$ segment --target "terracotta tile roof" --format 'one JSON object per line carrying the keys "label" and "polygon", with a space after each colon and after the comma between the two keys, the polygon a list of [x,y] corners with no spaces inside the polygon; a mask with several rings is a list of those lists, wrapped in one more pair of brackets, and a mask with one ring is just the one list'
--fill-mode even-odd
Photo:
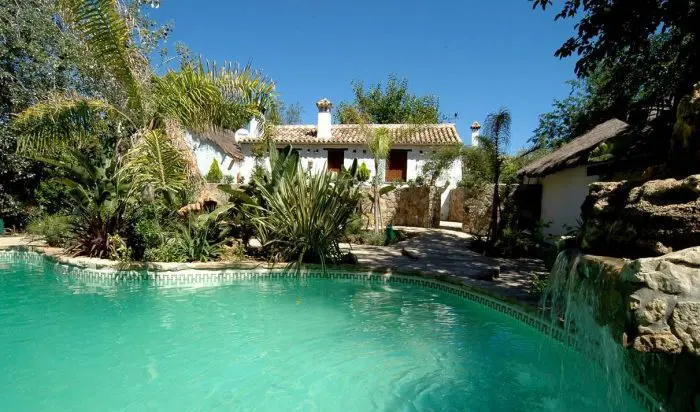
{"label": "terracotta tile roof", "polygon": [[[320,144],[324,145],[345,144],[365,144],[367,139],[361,126],[354,124],[332,125],[331,130],[332,137],[328,139],[318,139],[316,125],[283,125],[275,127],[274,138],[277,143],[302,144]],[[386,127],[394,137],[394,145],[445,145],[461,143],[461,139],[454,124],[404,125],[400,124],[380,125],[372,124],[367,127],[374,129],[381,127]],[[258,138],[246,136],[239,139],[239,143],[252,143],[257,142]]]}

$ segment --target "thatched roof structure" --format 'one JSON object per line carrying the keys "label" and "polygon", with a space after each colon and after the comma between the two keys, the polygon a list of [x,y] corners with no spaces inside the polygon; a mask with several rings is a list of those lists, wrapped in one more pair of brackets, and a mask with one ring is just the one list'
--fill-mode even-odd
{"label": "thatched roof structure", "polygon": [[588,154],[600,144],[610,139],[629,133],[631,129],[630,125],[618,119],[611,119],[595,127],[585,134],[564,145],[555,151],[548,155],[536,160],[518,171],[518,175],[533,176],[540,176],[547,175],[562,169],[571,168],[585,163],[588,159]]}
{"label": "thatched roof structure", "polygon": [[243,160],[244,156],[239,145],[236,141],[235,137],[235,133],[227,130],[213,130],[209,131],[193,133],[200,140],[209,144],[214,145],[221,149],[225,154],[234,159],[239,160]]}

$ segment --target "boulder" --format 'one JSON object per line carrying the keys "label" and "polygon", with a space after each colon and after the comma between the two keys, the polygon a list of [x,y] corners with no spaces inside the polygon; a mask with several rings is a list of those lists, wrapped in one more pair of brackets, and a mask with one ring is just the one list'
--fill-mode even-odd
{"label": "boulder", "polygon": [[688,351],[696,355],[700,355],[700,301],[689,301],[687,302],[679,302],[674,309],[671,321],[671,327],[674,334],[681,340]]}
{"label": "boulder", "polygon": [[660,334],[643,335],[639,336],[634,340],[633,347],[636,350],[640,352],[657,352],[677,354],[682,352],[683,345],[676,336],[670,333],[658,333]]}
{"label": "boulder", "polygon": [[627,302],[636,335],[633,346],[637,350],[645,352],[658,352],[679,353],[683,351],[700,356],[700,247],[693,247],[657,257],[636,259],[625,264],[620,273],[620,281],[634,292],[628,297]]}
{"label": "boulder", "polygon": [[585,223],[583,229],[583,247],[589,253],[629,257],[658,256],[677,250],[700,245],[700,175],[693,175],[681,180],[669,179],[648,181],[642,184],[635,184],[628,182],[599,182],[589,185],[589,194],[582,207],[582,216]]}

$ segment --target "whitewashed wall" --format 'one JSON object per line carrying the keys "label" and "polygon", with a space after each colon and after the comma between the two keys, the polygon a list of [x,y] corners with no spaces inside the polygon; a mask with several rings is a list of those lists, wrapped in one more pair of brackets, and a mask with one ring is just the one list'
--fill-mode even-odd
{"label": "whitewashed wall", "polygon": [[[313,145],[298,145],[293,147],[300,151],[301,165],[304,169],[310,168],[315,172],[325,169],[327,162],[327,148],[334,148],[333,146]],[[394,149],[408,149],[407,164],[407,180],[412,180],[421,175],[423,166],[427,157],[434,149],[430,147],[402,146],[395,146]],[[350,168],[354,160],[358,159],[358,165],[365,163],[373,177],[375,174],[373,157],[366,146],[354,145],[345,145],[336,147],[345,149],[344,156],[344,167]],[[255,166],[255,162],[252,152],[253,144],[242,144],[241,147],[245,158],[237,169],[247,182]],[[438,184],[443,187],[449,180],[450,186],[455,186],[461,178],[461,161],[458,161]]]}
{"label": "whitewashed wall", "polygon": [[213,161],[216,159],[224,176],[231,176],[236,177],[241,167],[241,163],[226,155],[219,147],[200,140],[197,136],[188,133],[184,136],[188,144],[192,149],[194,153],[199,171],[204,177],[208,172]]}
{"label": "whitewashed wall", "polygon": [[544,223],[551,222],[550,226],[545,230],[545,234],[558,235],[564,235],[567,231],[564,226],[575,226],[581,214],[581,206],[589,192],[588,185],[598,180],[598,176],[587,176],[586,167],[580,166],[575,168],[560,171],[547,176],[541,179],[542,189],[542,209],[541,218]]}

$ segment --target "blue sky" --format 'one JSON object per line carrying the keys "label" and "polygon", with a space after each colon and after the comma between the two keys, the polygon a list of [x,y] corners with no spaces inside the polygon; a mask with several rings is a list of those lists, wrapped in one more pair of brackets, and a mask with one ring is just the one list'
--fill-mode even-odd
{"label": "blue sky", "polygon": [[458,113],[457,127],[464,141],[469,142],[471,121],[482,122],[487,114],[504,105],[511,110],[513,118],[511,152],[525,146],[537,124],[538,114],[549,110],[553,99],[564,97],[570,90],[564,82],[573,78],[574,59],[559,60],[553,56],[555,49],[573,33],[573,21],[553,21],[553,11],[533,10],[528,0],[458,1],[430,0],[373,0],[336,1],[303,0],[244,2],[225,0],[162,0],[160,8],[146,11],[159,22],[174,21],[174,31],[168,41],[169,47],[178,41],[184,42],[195,52],[210,60],[250,63],[275,80],[280,97],[287,103],[299,102],[304,108],[303,119],[305,123],[316,123],[315,102],[325,96],[335,103],[352,98],[350,81],[357,80],[370,84],[386,81],[389,72],[408,79],[410,90],[417,94],[433,94],[439,98],[441,111],[447,115]]}

